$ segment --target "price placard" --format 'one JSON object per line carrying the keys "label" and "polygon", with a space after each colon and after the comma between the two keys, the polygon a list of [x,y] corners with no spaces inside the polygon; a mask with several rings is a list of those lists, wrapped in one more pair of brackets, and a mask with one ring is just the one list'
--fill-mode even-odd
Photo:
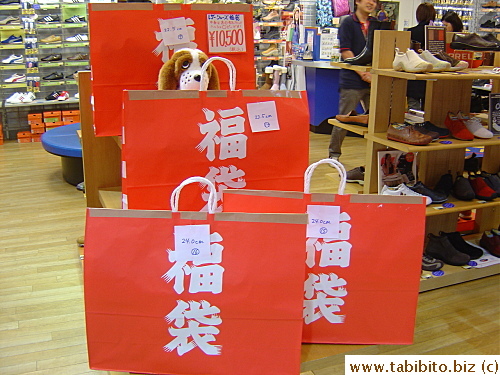
{"label": "price placard", "polygon": [[207,17],[208,32],[209,48],[209,53],[234,52],[246,52],[245,34],[244,25],[244,14],[208,14]]}

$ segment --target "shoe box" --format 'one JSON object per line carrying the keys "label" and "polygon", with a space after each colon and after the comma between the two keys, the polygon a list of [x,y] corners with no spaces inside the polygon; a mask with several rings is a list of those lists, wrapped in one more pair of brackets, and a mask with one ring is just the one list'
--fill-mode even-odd
{"label": "shoe box", "polygon": [[64,125],[80,122],[80,111],[78,110],[70,110],[66,111],[62,111],[62,120],[64,123]]}
{"label": "shoe box", "polygon": [[47,124],[50,123],[58,122],[62,122],[62,112],[60,111],[46,111],[48,112],[43,112],[43,122]]}
{"label": "shoe box", "polygon": [[53,128],[54,128],[65,125],[63,121],[55,121],[53,122],[47,122],[45,123],[45,127],[47,131]]}
{"label": "shoe box", "polygon": [[17,137],[18,143],[31,143],[32,141],[32,135],[31,131],[22,131],[17,133]]}

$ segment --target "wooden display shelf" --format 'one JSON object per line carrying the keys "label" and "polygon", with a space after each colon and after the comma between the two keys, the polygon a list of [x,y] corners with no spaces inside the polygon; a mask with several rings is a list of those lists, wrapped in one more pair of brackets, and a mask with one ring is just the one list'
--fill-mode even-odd
{"label": "wooden display shelf", "polygon": [[[497,198],[491,201],[482,201],[476,199],[469,201],[462,201],[450,196],[445,203],[450,203],[454,204],[454,207],[448,208],[436,208],[438,207],[442,207],[442,204],[432,204],[427,207],[426,212],[426,216],[432,216],[451,213],[455,212],[459,212],[481,208],[500,206],[500,198]],[[481,204],[480,202],[485,202]]]}
{"label": "wooden display shelf", "polygon": [[481,73],[482,70],[487,70],[491,67],[481,67],[481,69],[466,69],[461,71],[455,72],[426,73],[410,73],[401,71],[397,71],[393,69],[373,69],[372,73],[384,76],[409,80],[464,80],[487,79],[500,79],[500,75],[496,74]]}
{"label": "wooden display shelf", "polygon": [[366,127],[358,125],[350,124],[343,123],[335,119],[329,119],[328,122],[330,124],[347,130],[352,132],[363,136],[368,133],[368,128],[366,125]]}
{"label": "wooden display shelf", "polygon": [[122,198],[121,187],[112,187],[110,188],[101,188],[98,192],[99,196],[99,200],[103,208],[107,208],[120,209],[122,208]]}
{"label": "wooden display shelf", "polygon": [[356,65],[352,65],[347,63],[339,62],[330,62],[330,65],[334,67],[351,70],[365,72],[370,72],[372,69],[372,67],[370,66]]}
{"label": "wooden display shelf", "polygon": [[407,152],[437,151],[451,149],[464,149],[468,147],[474,147],[498,145],[499,141],[498,135],[490,139],[475,139],[471,141],[463,141],[450,138],[440,139],[443,141],[450,141],[453,143],[447,144],[439,143],[440,141],[431,142],[430,144],[421,146],[415,145],[411,145],[386,139],[386,132],[381,133],[368,133],[364,135],[365,138],[388,147]]}

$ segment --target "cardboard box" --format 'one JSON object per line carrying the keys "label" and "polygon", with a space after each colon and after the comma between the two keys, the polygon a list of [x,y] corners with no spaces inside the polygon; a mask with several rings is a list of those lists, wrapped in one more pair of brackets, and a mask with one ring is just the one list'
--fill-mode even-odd
{"label": "cardboard box", "polygon": [[45,127],[41,127],[43,128],[32,128],[31,131],[32,135],[37,134],[41,134],[45,133]]}
{"label": "cardboard box", "polygon": [[62,121],[64,122],[71,123],[75,123],[80,121],[80,111],[78,110],[70,110],[68,111],[62,111]]}
{"label": "cardboard box", "polygon": [[33,134],[33,130],[36,129],[45,129],[45,124],[42,122],[34,122],[30,123],[30,126]]}
{"label": "cardboard box", "polygon": [[18,143],[31,143],[31,137],[32,135],[30,131],[22,131],[17,133],[17,137]]}
{"label": "cardboard box", "polygon": [[42,123],[42,113],[34,113],[32,114],[28,114],[28,122],[31,126],[32,123]]}
{"label": "cardboard box", "polygon": [[56,121],[54,122],[46,122],[45,125],[46,130],[64,125],[65,124],[61,121]]}
{"label": "cardboard box", "polygon": [[41,134],[32,134],[31,138],[31,142],[41,142]]}
{"label": "cardboard box", "polygon": [[48,123],[58,122],[62,121],[62,115],[61,111],[53,111],[49,112],[43,112],[43,122]]}

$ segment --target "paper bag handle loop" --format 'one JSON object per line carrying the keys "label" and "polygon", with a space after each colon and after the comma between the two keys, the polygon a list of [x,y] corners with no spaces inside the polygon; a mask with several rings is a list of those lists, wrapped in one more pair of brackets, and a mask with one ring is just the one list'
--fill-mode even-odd
{"label": "paper bag handle loop", "polygon": [[214,56],[216,57],[212,57],[205,61],[201,68],[200,74],[201,76],[201,80],[200,91],[206,91],[208,86],[208,79],[206,76],[206,72],[209,66],[212,62],[216,60],[223,61],[227,66],[229,70],[229,86],[231,91],[235,91],[236,81],[236,69],[232,61],[226,58],[220,57]]}
{"label": "paper bag handle loop", "polygon": [[208,211],[210,214],[214,214],[217,207],[216,188],[213,182],[203,177],[196,176],[185,179],[178,187],[176,187],[173,191],[170,198],[171,212],[178,212],[178,209],[180,192],[184,186],[195,182],[202,183],[208,185],[209,191],[209,196],[207,205],[208,207]]}
{"label": "paper bag handle loop", "polygon": [[317,162],[310,165],[306,170],[304,176],[304,193],[310,194],[310,186],[312,174],[318,165],[325,164],[329,164],[333,167],[336,168],[339,173],[341,180],[338,189],[338,194],[343,195],[345,190],[346,182],[346,171],[344,167],[341,163],[336,160],[329,158],[323,159]]}

